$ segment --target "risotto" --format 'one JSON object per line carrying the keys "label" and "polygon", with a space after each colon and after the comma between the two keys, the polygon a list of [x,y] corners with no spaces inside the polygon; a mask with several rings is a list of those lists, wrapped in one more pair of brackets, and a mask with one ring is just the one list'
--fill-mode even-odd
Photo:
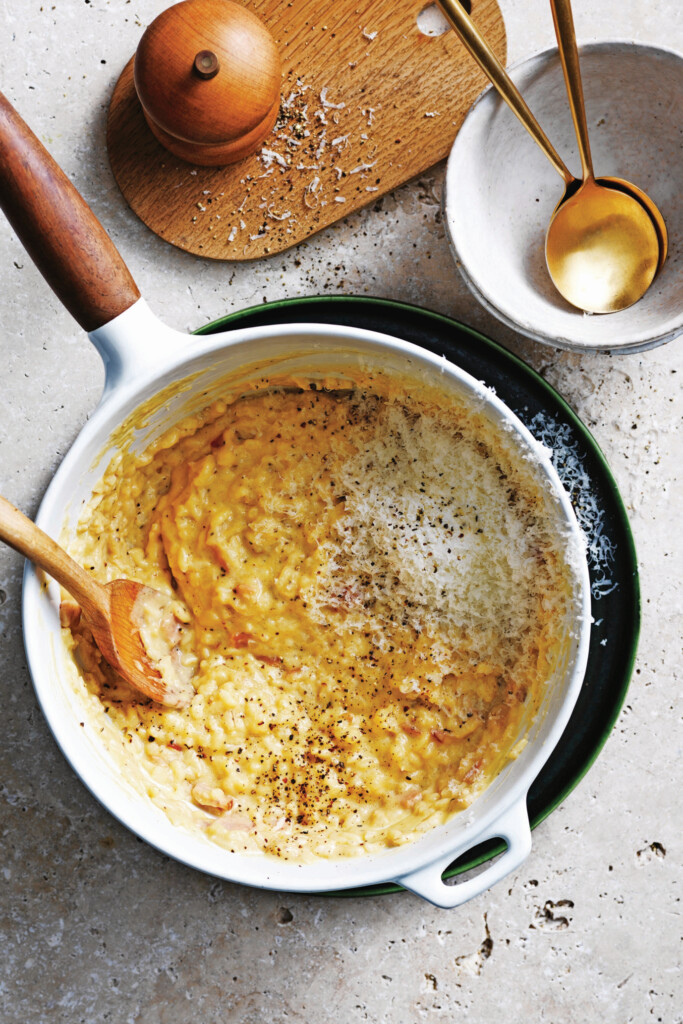
{"label": "risotto", "polygon": [[419,403],[378,378],[337,391],[316,385],[274,388],[217,401],[176,425],[142,454],[123,451],[109,466],[69,543],[71,553],[102,582],[122,576],[138,580],[170,596],[174,625],[181,624],[180,660],[193,674],[194,692],[186,709],[166,709],[133,692],[103,661],[75,607],[64,602],[65,637],[91,709],[127,777],[134,777],[177,825],[199,831],[228,850],[303,860],[373,852],[412,840],[468,806],[506,762],[522,748],[526,729],[562,650],[573,589],[572,554],[554,528],[554,501],[511,439],[476,408],[426,395]]}

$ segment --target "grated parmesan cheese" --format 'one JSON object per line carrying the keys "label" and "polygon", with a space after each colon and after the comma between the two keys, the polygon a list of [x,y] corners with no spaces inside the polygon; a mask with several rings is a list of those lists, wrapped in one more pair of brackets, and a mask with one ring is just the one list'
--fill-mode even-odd
{"label": "grated parmesan cheese", "polygon": [[345,515],[340,521],[338,542],[332,554],[333,578],[360,622],[378,622],[376,642],[382,646],[382,624],[398,623],[451,638],[481,659],[492,658],[509,666],[516,662],[524,646],[523,639],[534,627],[540,605],[563,618],[567,593],[567,570],[558,566],[558,552],[569,540],[557,536],[551,509],[555,503],[549,492],[542,492],[530,469],[501,437],[479,416],[474,422],[452,422],[434,413],[416,413],[404,405],[376,401],[363,411],[369,422],[365,446],[341,470],[336,484],[345,498]]}
{"label": "grated parmesan cheese", "polygon": [[550,450],[552,462],[569,496],[586,541],[586,555],[591,574],[591,595],[597,600],[611,594],[619,584],[611,577],[616,555],[616,546],[606,531],[605,511],[599,502],[590,476],[578,452],[578,445],[568,424],[561,423],[547,413],[537,413],[529,424],[529,428],[536,438]]}

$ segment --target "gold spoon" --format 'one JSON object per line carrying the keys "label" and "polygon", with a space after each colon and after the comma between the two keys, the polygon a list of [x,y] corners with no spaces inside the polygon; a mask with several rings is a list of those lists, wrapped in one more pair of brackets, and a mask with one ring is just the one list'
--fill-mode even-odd
{"label": "gold spoon", "polygon": [[[594,175],[583,94],[578,50],[570,0],[550,0],[550,4],[564,77],[581,160],[583,184],[571,198],[557,207],[546,239],[546,257],[552,278],[564,282],[557,287],[564,295],[588,288],[595,291],[596,301],[605,301],[605,290],[601,278],[607,271],[604,266],[595,265],[596,255],[590,252],[590,243],[585,247],[585,265],[579,267],[566,257],[567,238],[577,230],[582,231],[582,224],[591,208],[596,210],[596,228],[611,233],[614,249],[620,247],[620,234],[633,232],[631,248],[623,250],[622,260],[630,262],[629,273],[634,282],[640,280],[641,292],[629,302],[592,310],[599,313],[623,308],[644,294],[666,258],[668,239],[664,220],[655,203],[643,192],[631,183],[619,178],[605,177],[596,180]],[[658,251],[656,265],[652,271],[652,254],[638,251],[637,203],[647,212],[657,235]],[[575,273],[596,275],[597,281],[582,283],[572,280]],[[634,201],[629,206],[619,199],[614,207],[614,190],[621,191]],[[578,203],[585,203],[585,211],[576,211]],[[601,214],[598,208],[603,202],[606,206]]]}
{"label": "gold spoon", "polygon": [[[477,28],[458,0],[439,0],[440,5],[465,46],[495,87],[502,98],[519,119],[565,183],[565,191],[553,214],[546,236],[546,253],[549,273],[559,292],[572,304],[588,312],[610,312],[625,308],[639,299],[650,285],[660,262],[660,243],[654,221],[631,191],[601,186],[592,177],[590,183],[576,180],[553,147],[518,90]],[[558,216],[559,211],[574,198],[567,215]]]}
{"label": "gold spoon", "polygon": [[166,706],[180,708],[187,706],[194,693],[192,685],[179,678],[177,684],[164,679],[151,662],[143,645],[138,628],[134,622],[133,613],[136,602],[156,601],[160,596],[158,591],[129,580],[119,579],[103,585],[96,581],[45,533],[4,498],[0,496],[0,538],[51,575],[78,601],[83,615],[103,656],[125,681],[145,695]]}

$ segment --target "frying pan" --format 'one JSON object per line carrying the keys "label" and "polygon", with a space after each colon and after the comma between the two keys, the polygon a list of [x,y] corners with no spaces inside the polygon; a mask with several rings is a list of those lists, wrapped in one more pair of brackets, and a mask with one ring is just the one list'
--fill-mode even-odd
{"label": "frying pan", "polygon": [[[177,332],[160,323],[143,300],[123,260],[90,209],[6,99],[0,93],[0,204],[39,270],[99,350],[105,365],[105,383],[101,401],[61,464],[42,501],[36,522],[53,537],[74,526],[81,508],[120,443],[122,425],[163,388],[178,383],[146,428],[145,445],[186,414],[205,407],[207,389],[255,364],[310,376],[350,373],[362,367],[417,377],[437,385],[443,393],[475,400],[493,421],[515,436],[522,458],[530,458],[557,511],[557,529],[581,538],[573,510],[548,457],[513,413],[479,382],[455,366],[403,340],[370,331],[327,325],[266,326],[197,337]],[[565,729],[581,686],[588,653],[590,606],[588,574],[585,559],[577,564],[576,603],[565,625],[565,653],[546,687],[542,707],[527,730],[527,745],[518,758],[507,765],[469,809],[415,841],[379,854],[301,864],[226,852],[197,832],[175,825],[123,778],[118,765],[84,717],[82,703],[72,684],[59,627],[57,586],[44,587],[31,565],[26,568],[23,597],[23,619],[27,657],[37,696],[56,741],[80,778],[112,814],[143,839],[175,859],[222,878],[259,887],[300,892],[321,892],[394,881],[441,907],[454,907],[479,894],[519,866],[532,847],[525,795]],[[476,876],[449,886],[441,880],[445,869],[466,850],[490,838],[503,838],[507,850]]]}

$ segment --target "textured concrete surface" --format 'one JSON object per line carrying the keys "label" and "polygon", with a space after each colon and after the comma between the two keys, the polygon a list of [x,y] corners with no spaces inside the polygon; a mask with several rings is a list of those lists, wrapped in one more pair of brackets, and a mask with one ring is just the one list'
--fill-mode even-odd
{"label": "textured concrete surface", "polygon": [[[21,559],[0,549],[0,615],[2,730],[0,753],[1,906],[0,1019],[6,1024],[101,1022],[330,1024],[355,1020],[399,1024],[429,1020],[584,1022],[680,1024],[683,1019],[681,884],[681,573],[683,341],[640,356],[570,355],[520,341],[481,310],[467,294],[452,265],[438,214],[442,167],[281,258],[239,267],[201,262],[158,241],[128,210],[111,179],[104,148],[105,111],[116,76],[165,0],[0,0],[2,87],[87,197],[115,239],[149,303],[171,325],[185,329],[262,300],[304,294],[355,293],[402,298],[459,317],[511,347],[555,384],[594,432],[614,470],[630,513],[642,569],[644,625],[637,666],[625,708],[600,758],[580,786],[535,832],[532,856],[514,877],[457,911],[439,911],[408,894],[345,901],[257,892],[202,876],[162,857],[119,826],[77,781],[53,742],[34,698],[23,655],[19,609]],[[0,219],[0,371],[3,416],[0,421],[0,491],[31,515],[57,465],[97,401],[103,376],[96,353],[41,280],[4,220]],[[580,39],[633,38],[683,50],[683,27],[678,0],[576,0]],[[553,42],[546,0],[503,0],[513,60]]]}

